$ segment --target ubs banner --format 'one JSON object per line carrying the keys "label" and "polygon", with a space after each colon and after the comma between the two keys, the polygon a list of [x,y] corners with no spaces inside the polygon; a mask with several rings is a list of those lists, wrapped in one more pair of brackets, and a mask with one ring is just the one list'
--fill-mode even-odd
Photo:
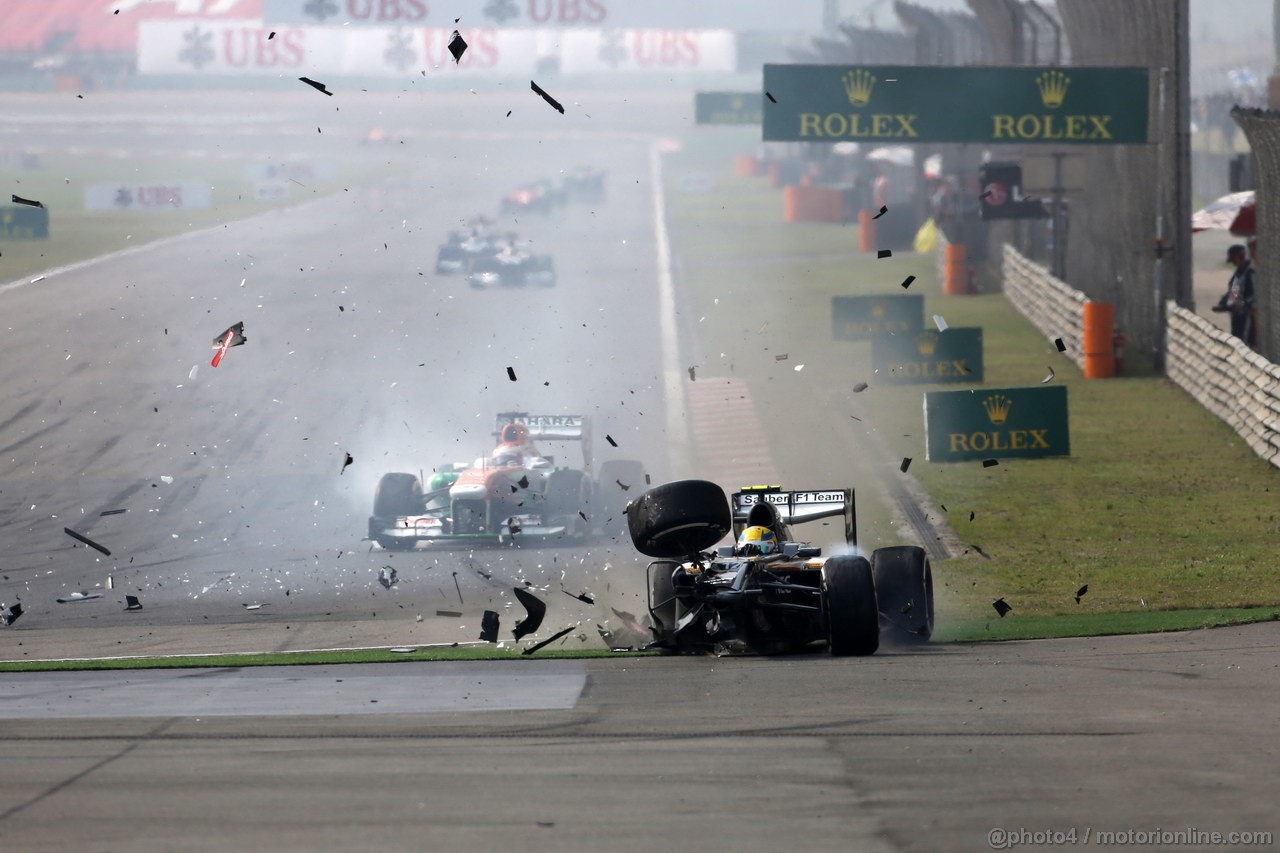
{"label": "ubs banner", "polygon": [[868,340],[887,333],[899,334],[916,332],[923,328],[923,295],[860,295],[855,296],[837,296],[832,298],[833,337],[838,340]]}
{"label": "ubs banner", "polygon": [[1044,387],[925,392],[924,401],[928,460],[943,462],[1002,457],[1037,457],[1070,455],[1066,386]]}
{"label": "ubs banner", "polygon": [[982,328],[978,327],[950,327],[943,331],[924,329],[913,333],[885,334],[875,337],[872,342],[872,358],[877,377],[888,384],[982,383],[984,375]]}
{"label": "ubs banner", "polygon": [[764,106],[763,139],[770,141],[803,141],[894,140],[895,145],[918,142],[1090,144],[1147,143],[1148,71],[1144,68],[1084,68],[789,65],[765,64],[764,89],[774,99]]}
{"label": "ubs banner", "polygon": [[85,209],[90,211],[123,210],[165,211],[176,209],[207,208],[212,205],[212,188],[209,184],[193,182],[172,182],[147,184],[91,184],[85,186]]}
{"label": "ubs banner", "polygon": [[438,27],[451,30],[460,18],[463,26],[505,28],[606,29],[610,28],[701,29],[731,28],[740,31],[792,32],[819,33],[823,28],[823,0],[701,0],[489,0],[452,0],[448,4],[431,0],[262,0],[264,22],[274,28],[282,26],[387,26]]}
{"label": "ubs banner", "polygon": [[335,75],[398,76],[425,70],[429,74],[533,74],[537,60],[537,31],[529,30],[459,29],[469,48],[457,63],[446,49],[452,34],[452,28],[288,27],[275,32],[271,26],[254,21],[195,20],[191,21],[148,21],[139,25],[137,61],[139,74],[228,75]]}
{"label": "ubs banner", "polygon": [[731,72],[736,68],[736,37],[729,30],[638,30],[567,30],[558,37],[560,44],[560,70],[563,74],[639,71],[661,72],[682,71],[708,71]]}

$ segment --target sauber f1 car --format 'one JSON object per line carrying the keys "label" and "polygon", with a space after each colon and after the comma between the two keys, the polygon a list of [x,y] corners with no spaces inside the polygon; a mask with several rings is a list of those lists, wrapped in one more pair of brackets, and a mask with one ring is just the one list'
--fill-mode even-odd
{"label": "sauber f1 car", "polygon": [[[900,642],[926,642],[934,626],[931,566],[923,549],[911,546],[879,548],[868,558],[857,554],[853,489],[784,491],[777,487],[749,487],[733,494],[731,503],[717,484],[689,479],[657,486],[630,503],[626,510],[630,535],[637,550],[656,559],[648,566],[649,602],[657,647],[678,651],[723,650],[769,654],[799,651],[824,642],[833,656],[872,655],[879,646],[881,630]],[[848,553],[822,559],[821,549],[792,538],[790,524],[843,516]],[[731,531],[740,545],[708,550]]]}
{"label": "sauber f1 car", "polygon": [[[580,541],[597,534],[609,534],[620,525],[626,509],[617,482],[633,483],[644,480],[644,468],[637,462],[614,460],[601,464],[599,481],[593,478],[590,419],[579,415],[532,415],[521,412],[508,412],[497,415],[497,445],[489,456],[477,458],[473,463],[438,469],[424,492],[419,476],[409,473],[387,473],[381,479],[374,497],[373,515],[369,518],[369,538],[388,550],[409,550],[420,542],[438,544],[501,545],[555,540]],[[536,442],[579,442],[583,456],[582,468],[556,466],[554,457],[542,454]]]}

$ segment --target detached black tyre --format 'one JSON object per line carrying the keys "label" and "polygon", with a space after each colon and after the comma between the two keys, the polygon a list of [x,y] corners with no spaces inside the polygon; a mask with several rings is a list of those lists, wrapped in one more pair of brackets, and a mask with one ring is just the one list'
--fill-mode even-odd
{"label": "detached black tyre", "polygon": [[628,528],[633,544],[642,554],[659,559],[681,559],[710,548],[732,529],[732,518],[727,499],[722,489],[716,483],[700,480],[684,480],[661,485],[647,491],[626,508]]}
{"label": "detached black tyre", "polygon": [[416,475],[405,473],[389,473],[382,476],[375,493],[373,511],[374,517],[383,518],[418,515],[423,512],[423,495],[421,485]]}
{"label": "detached black tyre", "polygon": [[877,549],[872,553],[871,566],[882,622],[893,640],[900,643],[924,643],[931,637],[934,620],[933,589],[930,562],[923,548],[912,546],[900,546]]}
{"label": "detached black tyre", "polygon": [[826,606],[829,644],[832,656],[864,656],[874,654],[879,644],[879,614],[874,580],[870,563],[862,556],[836,556],[827,560],[822,571],[824,597]]}

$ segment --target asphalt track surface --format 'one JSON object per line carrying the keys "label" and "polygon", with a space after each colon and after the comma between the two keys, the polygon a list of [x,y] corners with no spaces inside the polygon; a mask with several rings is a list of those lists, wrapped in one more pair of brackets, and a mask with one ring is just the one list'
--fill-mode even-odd
{"label": "asphalt track surface", "polygon": [[[932,647],[859,659],[705,657],[441,664],[6,676],[0,683],[0,750],[0,833],[23,850],[454,850],[643,851],[659,847],[756,850],[985,850],[991,830],[1075,833],[1175,830],[1275,832],[1280,780],[1275,771],[1280,626],[1270,624],[1181,634]],[[95,719],[54,719],[51,710],[102,715]],[[227,716],[230,695],[245,716]]]}
{"label": "asphalt track surface", "polygon": [[[21,600],[27,613],[0,636],[5,659],[474,641],[482,608],[498,609],[509,637],[511,588],[528,580],[551,605],[544,634],[572,623],[589,638],[610,606],[640,613],[639,559],[618,542],[581,549],[385,554],[360,541],[377,476],[483,453],[498,409],[591,414],[620,447],[597,442],[597,458],[640,458],[658,480],[671,476],[660,370],[648,154],[667,117],[688,122],[689,101],[583,105],[566,96],[567,116],[534,111],[525,124],[506,124],[505,108],[542,109],[540,102],[452,95],[441,105],[392,101],[273,100],[276,129],[255,141],[264,150],[369,157],[357,140],[374,123],[409,141],[412,175],[390,186],[347,192],[3,292],[0,427],[0,601]],[[655,845],[717,849],[986,850],[989,830],[1273,830],[1280,630],[1265,626],[1143,637],[887,649],[871,658],[682,658],[24,675],[0,676],[0,831],[7,850],[406,849],[652,850]],[[556,258],[561,284],[553,291],[477,291],[431,274],[435,246],[445,231],[473,212],[493,213],[507,188],[582,163],[609,167],[609,201],[512,225]],[[250,342],[210,369],[211,338],[240,319]],[[147,147],[191,147],[178,115],[148,132]],[[61,530],[69,526],[112,549],[111,558],[74,544]],[[54,599],[77,590],[102,591],[103,599],[60,605]],[[388,591],[375,580],[381,565],[395,565],[401,582]],[[123,593],[140,595],[144,610],[123,612]],[[594,607],[559,592],[593,593]]]}
{"label": "asphalt track surface", "polygon": [[[609,608],[642,613],[643,567],[631,546],[607,538],[583,547],[389,554],[362,542],[378,476],[389,471],[419,471],[489,453],[498,411],[590,415],[596,432],[594,460],[640,459],[656,482],[670,476],[654,282],[656,278],[649,154],[657,129],[622,103],[589,118],[578,106],[562,117],[537,100],[455,94],[433,99],[349,96],[339,112],[305,90],[267,99],[280,110],[258,142],[263,157],[364,158],[385,156],[408,170],[405,179],[327,196],[2,292],[6,358],[0,361],[0,533],[5,555],[0,600],[27,610],[0,645],[3,658],[287,649],[475,641],[483,609],[503,613],[503,635],[523,614],[510,589],[530,585],[548,601],[547,633],[575,623],[597,648],[596,617],[619,624]],[[609,168],[607,202],[498,219],[558,265],[557,287],[474,290],[460,279],[434,275],[435,250],[448,231],[476,214],[496,215],[501,195],[530,180],[556,176],[580,164]],[[221,149],[217,127],[235,128],[225,144],[237,150],[254,140],[235,119],[245,96],[211,95],[199,145]],[[181,114],[169,122],[154,108],[139,147],[189,150],[195,144]],[[212,339],[240,320],[248,340],[211,368]],[[368,126],[388,123],[393,143],[378,153],[359,143]],[[559,462],[582,463],[577,445],[546,445]],[[75,542],[62,529],[67,526],[110,549],[110,558]],[[61,605],[56,599],[78,591],[102,592],[103,598]],[[383,565],[396,568],[399,584],[387,591],[376,580]],[[66,121],[51,121],[52,148],[66,143]],[[143,611],[123,613],[124,593],[139,596]],[[41,126],[33,125],[23,139],[38,150]],[[95,139],[92,128],[73,125],[82,142]],[[113,128],[119,120],[107,104],[101,119]],[[592,595],[594,607],[560,593]]]}

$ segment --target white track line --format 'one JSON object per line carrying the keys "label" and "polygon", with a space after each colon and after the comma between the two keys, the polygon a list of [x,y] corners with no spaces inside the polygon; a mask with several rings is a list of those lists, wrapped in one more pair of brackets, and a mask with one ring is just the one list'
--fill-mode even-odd
{"label": "white track line", "polygon": [[84,663],[126,661],[220,658],[225,657],[249,657],[273,655],[296,655],[383,651],[387,652],[399,648],[412,648],[418,651],[452,648],[469,649],[486,647],[495,648],[492,644],[479,640],[459,643],[432,643],[418,644],[410,643],[393,646],[366,646],[302,649],[279,651],[236,651],[197,653],[183,653],[156,655],[130,655],[91,657],[24,659],[0,661],[4,664],[51,663]]}
{"label": "white track line", "polygon": [[662,174],[660,140],[654,140],[650,146],[650,169],[658,279],[660,332],[666,415],[666,434],[670,468],[673,475],[686,470],[689,464],[687,423],[682,370],[678,367],[679,345],[669,242],[665,216],[665,199]]}

